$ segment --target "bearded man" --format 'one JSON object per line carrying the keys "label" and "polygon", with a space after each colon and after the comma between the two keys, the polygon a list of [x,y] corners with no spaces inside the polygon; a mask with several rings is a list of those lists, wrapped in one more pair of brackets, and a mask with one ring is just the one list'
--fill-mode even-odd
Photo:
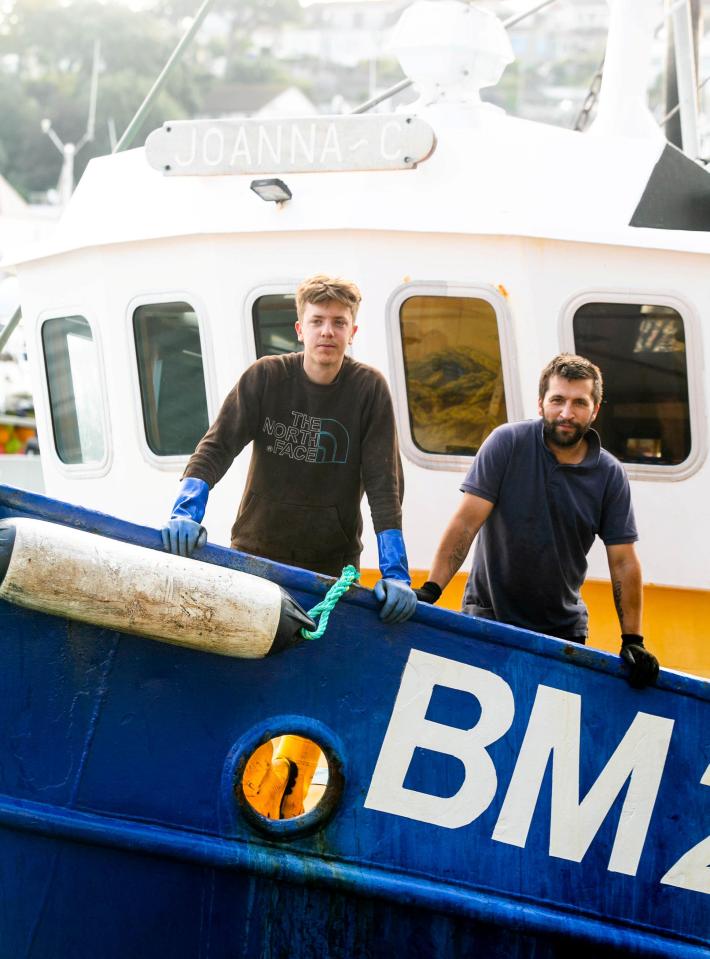
{"label": "bearded man", "polygon": [[598,534],[606,547],[615,604],[621,628],[621,655],[630,667],[629,682],[639,688],[656,681],[658,660],[645,649],[641,633],[642,575],[634,544],[638,539],[627,477],[621,464],[601,446],[599,435],[592,428],[602,400],[602,376],[598,367],[583,357],[562,353],[549,362],[540,376],[538,407],[540,419],[506,424],[495,429],[481,446],[461,488],[464,498],[441,539],[426,585],[415,591],[421,601],[435,602],[464,561],[476,536],[474,559],[464,595],[462,612],[584,644],[588,634],[588,611],[579,593],[587,571],[586,556]]}

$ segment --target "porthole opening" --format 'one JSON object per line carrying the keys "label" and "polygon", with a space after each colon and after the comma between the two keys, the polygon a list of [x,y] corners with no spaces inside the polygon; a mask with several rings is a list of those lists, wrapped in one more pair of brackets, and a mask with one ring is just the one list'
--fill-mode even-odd
{"label": "porthole opening", "polygon": [[285,734],[268,740],[256,748],[246,760],[240,777],[235,785],[243,800],[258,816],[273,822],[301,818],[323,807],[329,784],[333,778],[327,757],[318,743],[311,739],[298,735]]}

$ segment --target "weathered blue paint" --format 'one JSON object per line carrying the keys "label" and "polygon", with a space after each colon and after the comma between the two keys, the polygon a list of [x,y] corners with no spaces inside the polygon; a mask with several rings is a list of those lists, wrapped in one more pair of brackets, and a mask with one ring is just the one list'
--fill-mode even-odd
{"label": "weathered blue paint", "polygon": [[[424,606],[406,626],[384,627],[370,592],[354,588],[335,609],[325,638],[261,661],[232,660],[157,643],[0,604],[0,884],[0,954],[16,957],[239,957],[516,956],[552,957],[598,955],[600,947],[621,956],[707,957],[710,913],[708,894],[659,883],[671,865],[707,836],[710,789],[700,783],[710,761],[710,683],[663,671],[656,688],[640,692],[628,687],[618,657]],[[510,729],[485,748],[496,770],[497,787],[490,803],[473,821],[454,830],[364,806],[411,649],[496,676],[511,688],[515,709]],[[639,712],[674,722],[667,759],[635,876],[607,868],[628,783],[614,801],[580,863],[549,854],[552,782],[548,763],[524,848],[492,839],[540,686],[581,696],[580,795],[584,798]],[[256,829],[234,798],[234,777],[251,746],[281,732],[302,733],[321,741],[342,771],[343,789],[327,812]],[[0,516],[29,515],[161,549],[159,532],[0,486]],[[200,558],[270,577],[308,608],[321,598],[330,580],[208,545]],[[406,788],[448,796],[461,785],[462,764],[452,756],[417,750],[407,773]],[[475,728],[482,710],[473,696],[435,685],[426,718],[445,727]]]}

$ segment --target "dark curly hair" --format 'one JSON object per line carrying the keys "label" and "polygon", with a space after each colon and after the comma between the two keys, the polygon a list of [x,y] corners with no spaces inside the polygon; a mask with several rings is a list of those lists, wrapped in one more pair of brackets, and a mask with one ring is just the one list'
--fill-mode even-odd
{"label": "dark curly hair", "polygon": [[564,353],[553,358],[542,371],[539,382],[539,400],[543,400],[548,389],[550,381],[553,376],[559,376],[568,380],[579,380],[588,379],[592,380],[592,396],[595,406],[601,403],[603,392],[603,384],[601,371],[595,364],[582,356]]}

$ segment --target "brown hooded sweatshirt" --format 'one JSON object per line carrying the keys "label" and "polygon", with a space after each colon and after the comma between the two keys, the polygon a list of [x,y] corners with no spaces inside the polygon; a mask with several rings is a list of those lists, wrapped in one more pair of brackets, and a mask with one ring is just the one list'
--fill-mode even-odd
{"label": "brown hooded sweatshirt", "polygon": [[335,382],[324,386],[308,380],[303,367],[303,354],[295,353],[262,358],[250,366],[226,398],[216,419],[189,460],[184,476],[202,479],[212,488],[220,479],[249,441],[254,441],[246,485],[231,535],[231,547],[282,562],[338,576],[344,564],[359,565],[362,525],[360,501],[366,491],[376,532],[401,526],[403,483],[392,404],[387,384],[379,372],[346,356]]}

